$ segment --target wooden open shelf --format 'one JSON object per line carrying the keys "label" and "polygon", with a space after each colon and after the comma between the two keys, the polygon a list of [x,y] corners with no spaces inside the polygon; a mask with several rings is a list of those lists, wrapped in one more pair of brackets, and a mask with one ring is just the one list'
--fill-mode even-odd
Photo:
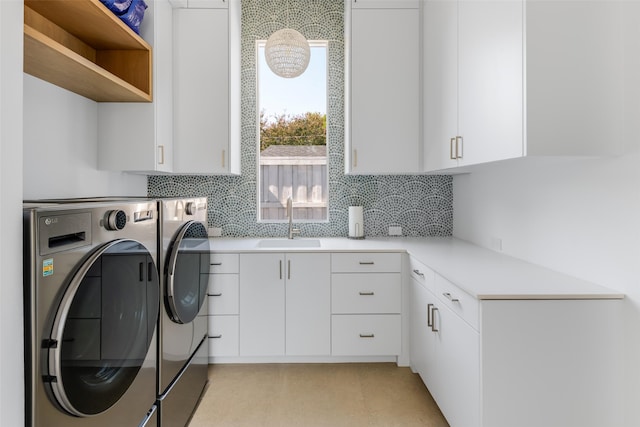
{"label": "wooden open shelf", "polygon": [[152,102],[152,48],[98,0],[25,0],[24,15],[24,72],[99,102]]}

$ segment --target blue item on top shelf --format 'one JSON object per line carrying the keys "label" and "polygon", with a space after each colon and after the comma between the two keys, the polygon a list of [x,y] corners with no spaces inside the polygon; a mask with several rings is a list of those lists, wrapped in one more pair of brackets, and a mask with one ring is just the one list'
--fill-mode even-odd
{"label": "blue item on top shelf", "polygon": [[107,8],[117,16],[134,31],[139,34],[139,28],[144,16],[147,6],[144,0],[100,0]]}
{"label": "blue item on top shelf", "polygon": [[119,16],[127,12],[133,0],[101,0],[101,2],[111,10],[115,14]]}
{"label": "blue item on top shelf", "polygon": [[148,8],[144,0],[132,0],[131,4],[127,12],[119,16],[121,20],[137,33],[139,34],[139,28],[142,21],[144,17],[145,10]]}

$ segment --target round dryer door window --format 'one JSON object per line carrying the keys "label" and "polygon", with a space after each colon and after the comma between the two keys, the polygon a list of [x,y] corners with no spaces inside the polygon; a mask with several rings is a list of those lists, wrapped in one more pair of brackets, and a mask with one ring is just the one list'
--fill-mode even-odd
{"label": "round dryer door window", "polygon": [[48,345],[49,383],[52,391],[60,406],[73,415],[84,417],[100,414],[110,408],[125,394],[142,367],[154,337],[159,307],[159,281],[155,262],[145,246],[135,240],[124,239],[111,242],[95,251],[72,278],[60,303]]}
{"label": "round dryer door window", "polygon": [[170,250],[167,274],[166,305],[170,317],[175,323],[185,324],[191,322],[195,319],[206,300],[208,277],[210,267],[209,256],[209,242],[205,225],[197,221],[190,221],[181,228]]}

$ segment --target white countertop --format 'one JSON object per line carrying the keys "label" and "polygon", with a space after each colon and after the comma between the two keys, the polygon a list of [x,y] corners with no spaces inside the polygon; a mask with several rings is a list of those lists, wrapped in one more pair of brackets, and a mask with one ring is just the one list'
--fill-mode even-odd
{"label": "white countertop", "polygon": [[[362,240],[353,240],[345,238],[318,238],[321,247],[292,247],[266,248],[258,246],[262,238],[210,238],[211,251],[216,253],[265,252],[352,252],[356,251],[377,252],[406,252],[477,299],[616,299],[625,298],[623,293],[477,246],[461,240],[449,237],[429,237],[425,238],[369,238]],[[301,238],[301,240],[313,240],[313,238]]]}

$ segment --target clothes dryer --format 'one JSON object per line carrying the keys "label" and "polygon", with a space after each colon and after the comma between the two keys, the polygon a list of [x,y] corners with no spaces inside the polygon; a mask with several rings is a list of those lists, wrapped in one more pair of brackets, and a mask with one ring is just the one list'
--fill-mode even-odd
{"label": "clothes dryer", "polygon": [[208,381],[207,298],[207,289],[210,265],[209,243],[207,233],[207,198],[181,198],[177,199],[159,199],[158,204],[160,215],[159,229],[161,304],[159,320],[160,334],[158,359],[159,363],[158,397],[160,425],[164,427],[184,427],[188,422],[198,403]]}
{"label": "clothes dryer", "polygon": [[24,249],[26,425],[32,427],[68,427],[157,426],[156,399],[157,354],[156,346],[160,291],[157,264],[157,203],[151,200],[61,204],[26,204],[24,212]]}

